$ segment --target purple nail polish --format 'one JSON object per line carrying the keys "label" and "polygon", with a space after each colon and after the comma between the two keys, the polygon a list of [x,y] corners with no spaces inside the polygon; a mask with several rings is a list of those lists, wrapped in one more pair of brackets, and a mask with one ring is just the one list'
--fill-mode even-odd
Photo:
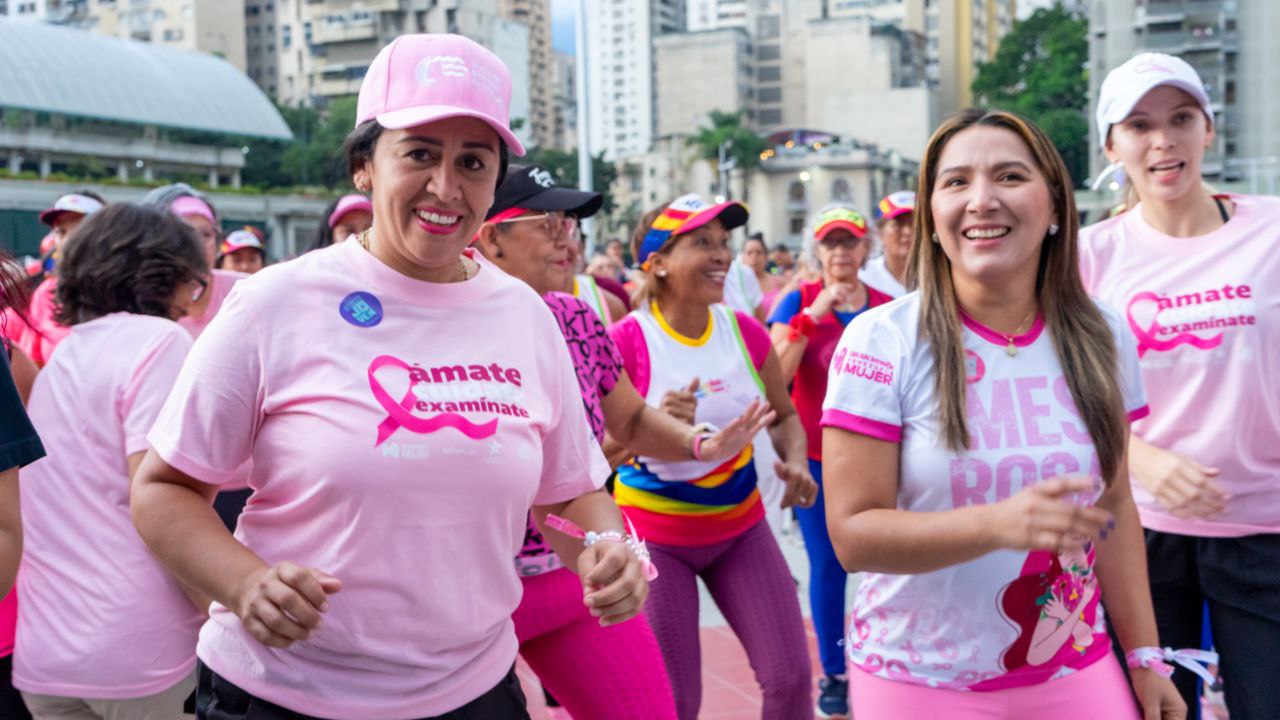
{"label": "purple nail polish", "polygon": [[1108,518],[1107,524],[1108,528],[1114,530],[1116,526],[1116,522],[1113,516]]}
{"label": "purple nail polish", "polygon": [[1100,539],[1105,541],[1108,537],[1108,532],[1105,528],[1100,531]]}

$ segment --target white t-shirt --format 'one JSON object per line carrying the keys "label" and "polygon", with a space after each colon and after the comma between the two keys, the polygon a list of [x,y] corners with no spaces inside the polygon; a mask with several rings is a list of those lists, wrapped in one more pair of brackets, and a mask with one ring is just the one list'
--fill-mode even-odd
{"label": "white t-shirt", "polygon": [[750,268],[735,259],[731,262],[726,274],[724,289],[723,304],[734,310],[741,312],[753,317],[763,301],[763,292],[758,279]]}
{"label": "white t-shirt", "polygon": [[[1079,418],[1043,320],[1038,318],[1028,334],[1016,338],[1017,355],[1007,355],[1005,338],[966,317],[963,333],[969,388],[967,416],[974,447],[961,455],[948,450],[939,435],[930,344],[919,336],[920,294],[916,292],[862,314],[847,327],[832,362],[822,424],[901,444],[898,508],[915,512],[937,512],[1006,499],[1028,485],[1058,476],[1099,475],[1093,443]],[[914,575],[866,574],[857,592],[849,638],[849,656],[857,667],[886,679],[949,689],[992,690],[1036,684],[1083,668],[1110,652],[1090,550],[1071,554],[1004,550],[933,572]],[[1146,410],[1133,342],[1115,312],[1099,304],[1116,337],[1124,405],[1132,419]]]}
{"label": "white t-shirt", "polygon": [[867,261],[864,266],[859,272],[859,280],[864,283],[894,298],[900,297],[908,292],[902,283],[888,270],[884,256],[880,255]]}
{"label": "white t-shirt", "polygon": [[24,533],[24,560],[18,583],[21,596],[13,677],[15,686],[27,692],[60,696],[118,699],[141,697],[163,692],[189,676],[195,664],[195,642],[203,617],[139,537],[131,519],[127,456],[147,450],[146,435],[160,411],[193,342],[177,323],[164,318],[118,313],[73,326],[35,382],[28,411],[49,455],[23,470],[20,485]]}
{"label": "white t-shirt", "polygon": [[1227,224],[1200,237],[1176,238],[1162,234],[1144,221],[1140,207],[1082,230],[1080,241],[1082,276],[1087,289],[1115,307],[1126,309],[1128,333],[1136,338],[1143,378],[1151,400],[1152,416],[1135,424],[1132,432],[1153,445],[1172,450],[1222,472],[1216,479],[1230,495],[1224,512],[1207,518],[1182,518],[1172,515],[1135,481],[1134,495],[1145,527],[1164,532],[1203,537],[1233,537],[1280,532],[1280,198],[1231,195],[1236,210]]}
{"label": "white t-shirt", "polygon": [[283,650],[266,647],[251,637],[236,616],[216,602],[200,636],[197,654],[212,669],[256,696],[308,715],[389,720],[440,715],[464,705],[494,687],[514,663],[518,645],[511,620],[522,590],[511,560],[521,549],[529,506],[567,501],[601,486],[610,472],[583,411],[576,374],[555,318],[532,289],[477,257],[480,273],[463,283],[435,284],[413,280],[385,266],[356,243],[346,241],[269,268],[239,282],[217,316],[198,340],[149,439],[161,458],[204,483],[223,484],[251,459],[248,485],[254,490],[235,531],[236,538],[270,564],[285,560],[327,571],[344,582],[315,634]]}

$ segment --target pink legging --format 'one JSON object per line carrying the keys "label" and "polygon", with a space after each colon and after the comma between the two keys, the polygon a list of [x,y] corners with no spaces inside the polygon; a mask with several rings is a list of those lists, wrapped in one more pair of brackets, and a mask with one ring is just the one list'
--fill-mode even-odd
{"label": "pink legging", "polygon": [[546,688],[575,720],[676,720],[672,691],[653,632],[643,614],[625,623],[603,629],[583,604],[582,586],[576,574],[564,568],[523,579],[524,595],[513,617],[521,654]]}
{"label": "pink legging", "polygon": [[699,601],[696,579],[701,576],[720,610],[744,646],[763,697],[761,720],[807,720],[813,718],[812,675],[803,621],[793,578],[767,523],[763,519],[746,532],[730,540],[711,545],[687,547],[647,543],[660,574],[651,586],[645,609],[659,642],[675,694],[679,720],[696,720],[702,695],[699,631]]}
{"label": "pink legging", "polygon": [[1111,653],[1085,668],[1065,677],[1030,686],[987,692],[970,692],[933,688],[880,678],[850,667],[851,714],[857,719],[902,718],[928,718],[932,720],[1021,720],[1028,717],[1037,720],[1080,720],[1085,717],[1100,720],[1138,720],[1141,716],[1135,705],[1123,671]]}

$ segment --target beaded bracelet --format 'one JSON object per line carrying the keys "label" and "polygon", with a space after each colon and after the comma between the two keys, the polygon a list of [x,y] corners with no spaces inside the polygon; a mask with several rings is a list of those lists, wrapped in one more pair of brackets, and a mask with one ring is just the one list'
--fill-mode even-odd
{"label": "beaded bracelet", "polygon": [[1147,668],[1166,678],[1173,676],[1175,668],[1171,663],[1179,665],[1193,672],[1203,679],[1210,688],[1216,689],[1220,688],[1220,682],[1204,665],[1217,664],[1219,657],[1218,653],[1197,649],[1185,649],[1175,650],[1171,648],[1141,647],[1130,651],[1126,655],[1126,663],[1130,669]]}
{"label": "beaded bracelet", "polygon": [[584,547],[589,547],[601,541],[609,541],[623,543],[640,561],[646,580],[651,581],[657,578],[658,571],[651,561],[651,557],[644,542],[636,537],[634,528],[628,519],[630,534],[624,534],[614,529],[600,532],[584,531],[573,522],[550,513],[545,520],[546,526],[573,537],[584,540]]}

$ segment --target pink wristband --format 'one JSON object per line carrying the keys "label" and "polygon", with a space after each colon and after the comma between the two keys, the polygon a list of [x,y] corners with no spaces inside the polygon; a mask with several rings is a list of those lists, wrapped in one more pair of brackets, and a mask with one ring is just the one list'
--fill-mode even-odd
{"label": "pink wristband", "polygon": [[584,547],[590,547],[600,541],[611,541],[623,543],[637,558],[640,562],[647,581],[651,581],[657,578],[658,570],[652,563],[650,555],[644,542],[635,536],[635,529],[628,518],[627,521],[630,534],[624,535],[620,532],[612,530],[598,533],[593,531],[583,531],[576,523],[553,514],[549,514],[544,521],[547,527],[572,537],[584,540]]}
{"label": "pink wristband", "polygon": [[707,436],[705,433],[700,432],[694,435],[692,443],[691,452],[692,456],[695,461],[703,461],[702,453],[701,451],[703,442]]}

